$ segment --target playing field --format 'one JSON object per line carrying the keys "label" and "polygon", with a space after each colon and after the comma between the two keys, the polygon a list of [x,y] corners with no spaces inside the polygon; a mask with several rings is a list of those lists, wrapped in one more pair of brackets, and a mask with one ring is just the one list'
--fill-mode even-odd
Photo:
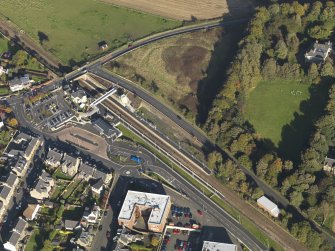
{"label": "playing field", "polygon": [[155,14],[169,18],[180,20],[203,19],[209,19],[213,18],[220,17],[229,12],[233,9],[235,10],[238,8],[244,8],[250,4],[250,1],[246,0],[239,0],[229,1],[229,5],[226,0],[159,0],[115,0],[102,0],[109,3],[134,9],[149,13]]}
{"label": "playing field", "polygon": [[245,114],[250,123],[253,125],[257,133],[259,133],[262,138],[266,138],[271,140],[277,145],[281,139],[281,135],[283,126],[290,123],[295,118],[295,113],[300,114],[300,104],[303,100],[307,100],[310,95],[308,90],[309,85],[293,81],[277,80],[275,81],[263,81],[255,88],[247,99]]}
{"label": "playing field", "polygon": [[246,103],[245,114],[246,118],[255,129],[256,133],[263,139],[269,139],[275,146],[279,148],[279,152],[288,158],[295,160],[300,157],[300,151],[304,148],[307,141],[313,128],[313,124],[322,112],[327,101],[328,85],[310,85],[301,83],[297,81],[285,80],[275,80],[271,81],[264,81],[260,82],[247,99]]}
{"label": "playing field", "polygon": [[17,0],[3,0],[1,3],[0,13],[8,18],[17,25],[45,48],[57,56],[63,63],[73,65],[79,61],[86,60],[100,52],[98,47],[98,43],[104,40],[108,43],[110,47],[117,47],[127,42],[146,35],[179,26],[181,22],[165,19],[160,17],[110,5],[99,1],[89,0],[31,0],[27,1]]}

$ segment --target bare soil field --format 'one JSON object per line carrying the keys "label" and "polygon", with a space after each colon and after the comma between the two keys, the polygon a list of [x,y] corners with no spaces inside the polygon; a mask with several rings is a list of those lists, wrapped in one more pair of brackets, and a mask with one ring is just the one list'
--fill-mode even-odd
{"label": "bare soil field", "polygon": [[154,14],[173,19],[182,20],[186,20],[199,19],[199,20],[216,18],[228,13],[233,10],[240,9],[246,9],[250,7],[250,1],[246,0],[201,0],[153,0],[107,0],[102,0],[102,1],[116,5],[131,8],[137,10]]}

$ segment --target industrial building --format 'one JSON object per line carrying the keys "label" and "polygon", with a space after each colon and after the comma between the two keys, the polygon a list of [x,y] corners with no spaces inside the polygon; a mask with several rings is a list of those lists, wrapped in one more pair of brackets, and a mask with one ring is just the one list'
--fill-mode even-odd
{"label": "industrial building", "polygon": [[258,206],[260,207],[269,213],[274,217],[278,217],[280,213],[280,211],[277,205],[267,198],[268,197],[262,196],[257,201]]}

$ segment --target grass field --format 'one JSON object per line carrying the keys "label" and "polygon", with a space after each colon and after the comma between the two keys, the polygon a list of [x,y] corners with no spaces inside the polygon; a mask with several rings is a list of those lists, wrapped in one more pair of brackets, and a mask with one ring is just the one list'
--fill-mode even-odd
{"label": "grass field", "polygon": [[294,160],[300,156],[300,152],[309,136],[316,118],[321,114],[325,104],[328,90],[328,85],[321,85],[313,86],[292,80],[275,80],[271,81],[261,81],[251,93],[246,102],[245,114],[246,118],[254,127],[256,132],[261,138],[270,140],[275,146],[279,148],[280,153]]}
{"label": "grass field", "polygon": [[7,51],[9,47],[8,44],[8,40],[6,39],[1,35],[0,36],[0,54],[1,54],[6,51]]}
{"label": "grass field", "polygon": [[79,61],[85,60],[99,53],[98,43],[104,40],[108,43],[110,47],[116,47],[135,39],[149,34],[179,26],[182,22],[169,20],[153,15],[140,13],[135,11],[92,0],[59,0],[55,1],[49,0],[32,0],[28,1],[14,0],[3,0],[1,3],[0,13],[20,27],[33,38],[37,42],[43,44],[43,47],[55,54],[63,63],[72,65]]}
{"label": "grass field", "polygon": [[209,19],[219,17],[229,12],[229,10],[237,7],[241,8],[241,6],[244,7],[251,3],[246,0],[225,1],[227,0],[172,0],[168,1],[164,0],[154,0],[156,1],[148,0],[102,0],[104,1],[113,4],[127,7],[146,12],[155,14],[169,18],[181,20],[202,19]]}
{"label": "grass field", "polygon": [[[254,127],[261,137],[271,139],[277,146],[281,139],[281,134],[283,126],[290,123],[294,118],[295,114],[300,112],[300,102],[309,98],[309,92],[308,90],[309,86],[295,81],[278,80],[276,81],[265,81],[260,83],[252,92],[247,100],[246,109],[246,117]],[[300,92],[296,95],[292,92]]]}
{"label": "grass field", "polygon": [[112,63],[106,67],[119,74],[140,84],[145,88],[176,108],[185,109],[196,115],[197,110],[197,94],[199,81],[203,78],[208,66],[214,48],[214,44],[219,40],[221,33],[221,29],[214,29],[206,32],[202,31],[193,33],[186,34],[160,41],[141,48],[123,56],[117,59],[116,63]]}

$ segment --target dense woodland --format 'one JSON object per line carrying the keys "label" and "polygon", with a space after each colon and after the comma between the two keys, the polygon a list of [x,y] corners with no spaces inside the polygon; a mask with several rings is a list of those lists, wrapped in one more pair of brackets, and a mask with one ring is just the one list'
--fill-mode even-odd
{"label": "dense woodland", "polygon": [[[245,38],[240,42],[239,51],[231,65],[222,88],[215,100],[204,127],[208,133],[220,147],[227,149],[238,159],[240,163],[254,171],[256,175],[286,196],[292,205],[302,211],[311,221],[296,219],[289,210],[284,211],[278,223],[285,227],[311,250],[330,250],[329,246],[325,243],[321,236],[312,226],[310,222],[314,221],[330,231],[335,232],[334,212],[335,208],[335,197],[334,176],[322,170],[325,157],[335,142],[335,76],[332,56],[327,58],[326,62],[319,64],[307,64],[304,60],[304,54],[316,40],[323,42],[333,40],[331,36],[335,25],[335,9],[334,2],[322,2],[316,1],[310,4],[299,4],[298,2],[278,4],[272,4],[268,8],[262,7],[257,10],[254,17],[250,23]],[[324,111],[315,121],[314,128],[296,160],[289,159],[265,142],[258,135],[244,117],[245,100],[260,81],[273,79],[297,79],[316,87],[322,85],[329,89],[329,96],[324,97]],[[259,191],[247,178],[230,160],[225,160],[217,151],[208,155],[209,164],[221,181],[240,193],[245,198],[255,199],[259,195]]]}

